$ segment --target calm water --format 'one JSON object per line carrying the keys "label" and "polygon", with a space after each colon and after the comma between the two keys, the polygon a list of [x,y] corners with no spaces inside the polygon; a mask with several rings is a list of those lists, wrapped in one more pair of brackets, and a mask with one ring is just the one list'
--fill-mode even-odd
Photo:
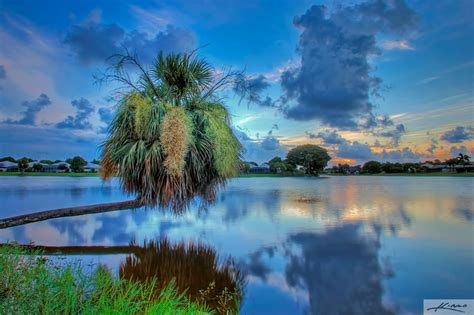
{"label": "calm water", "polygon": [[[316,179],[304,178],[246,178],[233,180],[219,196],[216,203],[206,209],[194,209],[180,218],[154,210],[142,209],[51,220],[0,231],[0,241],[34,242],[39,245],[126,245],[133,240],[140,242],[165,236],[174,241],[199,241],[215,248],[221,257],[232,256],[248,276],[242,314],[422,314],[423,299],[470,299],[474,298],[474,201],[473,178],[385,177],[334,177]],[[97,178],[29,177],[0,177],[0,218],[39,210],[129,199],[119,189],[117,182],[103,183]],[[79,256],[84,260],[103,263],[116,270],[124,255]]]}

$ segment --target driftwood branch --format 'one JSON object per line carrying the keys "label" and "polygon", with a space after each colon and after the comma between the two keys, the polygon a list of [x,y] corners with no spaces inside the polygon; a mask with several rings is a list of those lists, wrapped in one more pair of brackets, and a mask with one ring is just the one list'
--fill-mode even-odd
{"label": "driftwood branch", "polygon": [[37,222],[57,218],[90,214],[121,210],[140,208],[143,204],[136,200],[129,200],[127,201],[109,203],[97,204],[84,206],[64,208],[38,212],[1,219],[0,220],[0,229],[2,229]]}

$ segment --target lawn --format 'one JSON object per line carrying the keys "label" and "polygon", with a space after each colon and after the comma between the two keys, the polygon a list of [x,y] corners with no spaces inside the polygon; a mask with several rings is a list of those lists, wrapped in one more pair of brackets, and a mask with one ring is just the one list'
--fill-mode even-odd
{"label": "lawn", "polygon": [[73,177],[95,177],[99,176],[98,173],[60,173],[40,172],[0,172],[0,176],[44,176],[42,177],[49,176],[54,176]]}
{"label": "lawn", "polygon": [[474,173],[473,172],[467,173],[456,173],[434,172],[428,172],[426,173],[391,173],[369,174],[354,175],[334,174],[324,174],[324,176],[402,176],[407,177],[405,176],[418,177],[474,177]]}

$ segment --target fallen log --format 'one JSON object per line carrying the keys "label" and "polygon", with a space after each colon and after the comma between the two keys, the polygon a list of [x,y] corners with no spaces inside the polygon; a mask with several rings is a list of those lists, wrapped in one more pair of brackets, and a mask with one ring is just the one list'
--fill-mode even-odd
{"label": "fallen log", "polygon": [[107,212],[121,210],[140,208],[143,204],[137,200],[129,200],[126,201],[98,204],[83,206],[63,208],[32,213],[1,219],[0,220],[0,229],[3,229],[26,224],[57,218],[90,214]]}

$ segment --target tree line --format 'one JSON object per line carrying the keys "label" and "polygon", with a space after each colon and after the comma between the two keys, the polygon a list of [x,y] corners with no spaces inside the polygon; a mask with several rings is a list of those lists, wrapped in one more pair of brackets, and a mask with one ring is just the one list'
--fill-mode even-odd
{"label": "tree line", "polygon": [[[305,144],[306,145],[301,145],[294,148],[289,151],[285,159],[279,157],[275,157],[268,162],[270,172],[275,173],[279,173],[291,175],[297,172],[303,172],[308,175],[318,175],[327,165],[331,158],[327,152],[327,150],[317,145]],[[240,165],[240,173],[249,173],[253,166],[257,166],[258,163],[242,161]]]}
{"label": "tree line", "polygon": [[[59,165],[57,169],[61,171],[84,172],[84,167],[88,164],[87,160],[80,156],[76,156],[66,159],[65,161],[61,160],[53,160],[45,159],[37,161],[33,159],[28,157],[24,157],[17,159],[11,156],[8,156],[0,158],[0,162],[4,162],[6,161],[17,164],[18,170],[22,172],[29,171],[42,172],[45,165],[51,165],[64,162],[70,165],[63,164]],[[90,162],[92,164],[100,165],[100,160],[95,159]],[[37,162],[30,166],[31,162]]]}

